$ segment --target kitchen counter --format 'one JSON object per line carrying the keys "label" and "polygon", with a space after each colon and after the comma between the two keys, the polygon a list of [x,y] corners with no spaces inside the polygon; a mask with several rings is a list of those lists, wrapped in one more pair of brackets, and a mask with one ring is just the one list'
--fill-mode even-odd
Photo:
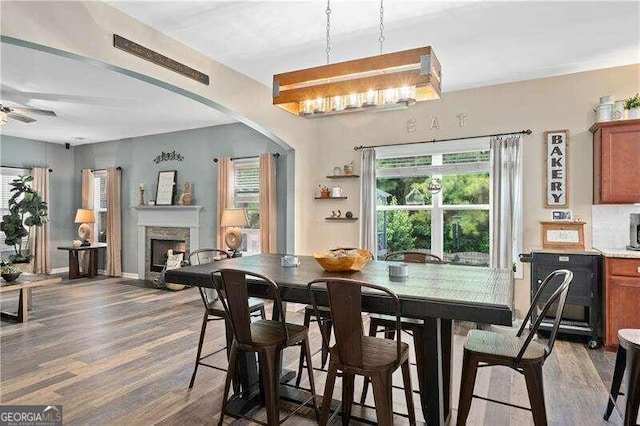
{"label": "kitchen counter", "polygon": [[594,247],[594,249],[599,251],[602,255],[606,257],[625,258],[640,258],[640,251],[635,251],[624,248],[606,248]]}

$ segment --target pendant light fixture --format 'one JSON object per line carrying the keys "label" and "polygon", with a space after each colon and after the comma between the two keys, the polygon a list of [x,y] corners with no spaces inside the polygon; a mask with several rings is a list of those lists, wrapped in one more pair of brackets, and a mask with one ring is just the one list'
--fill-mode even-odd
{"label": "pendant light fixture", "polygon": [[273,80],[273,104],[297,115],[310,118],[342,113],[369,110],[383,110],[405,108],[419,101],[439,99],[441,94],[441,71],[440,64],[430,46],[391,53],[383,54],[384,32],[384,11],[383,0],[380,3],[380,55],[330,64],[330,21],[331,9],[329,0],[325,12],[327,21],[326,32],[326,43],[327,65],[274,75]]}

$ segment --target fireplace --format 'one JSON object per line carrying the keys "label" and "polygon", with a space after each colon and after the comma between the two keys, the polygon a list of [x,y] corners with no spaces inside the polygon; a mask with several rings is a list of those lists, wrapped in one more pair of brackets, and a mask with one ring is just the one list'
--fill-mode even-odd
{"label": "fireplace", "polygon": [[[200,220],[200,214],[203,206],[135,206],[138,216],[138,255],[137,262],[139,279],[152,280],[158,277],[166,261],[166,251],[172,249],[176,252],[188,253],[199,248]],[[159,241],[152,256],[152,240]]]}
{"label": "fireplace", "polygon": [[167,260],[167,251],[172,249],[174,254],[187,254],[186,247],[186,241],[182,240],[168,239],[158,239],[150,238],[150,243],[149,270],[153,272],[161,272]]}

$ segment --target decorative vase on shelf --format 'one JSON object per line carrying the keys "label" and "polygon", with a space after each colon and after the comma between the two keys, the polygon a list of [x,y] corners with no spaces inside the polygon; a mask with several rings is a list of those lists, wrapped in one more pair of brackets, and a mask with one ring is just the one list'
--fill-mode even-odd
{"label": "decorative vase on shelf", "polygon": [[145,205],[144,196],[144,191],[146,191],[142,188],[140,188],[140,197],[139,204],[140,206],[144,206]]}

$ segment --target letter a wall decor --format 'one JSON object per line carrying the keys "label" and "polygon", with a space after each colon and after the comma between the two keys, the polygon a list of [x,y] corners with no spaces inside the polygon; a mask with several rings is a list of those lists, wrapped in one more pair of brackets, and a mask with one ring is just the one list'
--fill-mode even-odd
{"label": "letter a wall decor", "polygon": [[545,147],[545,169],[546,175],[545,204],[546,208],[569,207],[569,162],[568,152],[569,144],[568,139],[569,135],[568,130],[558,130],[556,131],[547,131],[544,133],[546,142]]}

